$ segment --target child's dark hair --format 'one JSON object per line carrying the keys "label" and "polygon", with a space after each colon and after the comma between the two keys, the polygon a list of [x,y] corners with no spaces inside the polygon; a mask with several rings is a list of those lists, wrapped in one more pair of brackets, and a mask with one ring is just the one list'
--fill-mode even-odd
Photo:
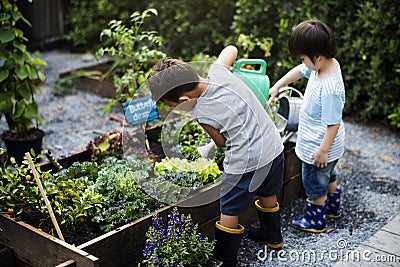
{"label": "child's dark hair", "polygon": [[199,82],[199,76],[197,72],[188,64],[180,60],[171,58],[165,58],[160,60],[154,65],[147,81],[147,85],[148,85],[150,89],[152,94],[152,98],[156,101],[161,101],[166,100],[178,103],[180,97],[182,93],[187,92],[192,90],[196,87]]}
{"label": "child's dark hair", "polygon": [[314,64],[316,56],[324,56],[327,58],[332,58],[337,54],[336,41],[334,35],[332,31],[327,25],[320,21],[316,19],[311,19],[301,23],[295,27],[289,39],[288,44],[289,50],[292,55],[297,57],[303,55],[308,56]]}

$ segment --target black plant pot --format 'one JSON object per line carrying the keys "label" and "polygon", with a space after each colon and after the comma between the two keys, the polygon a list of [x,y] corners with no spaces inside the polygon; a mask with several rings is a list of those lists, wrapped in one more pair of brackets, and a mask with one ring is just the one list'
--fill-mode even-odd
{"label": "black plant pot", "polygon": [[33,137],[25,139],[17,139],[10,136],[4,132],[1,136],[5,144],[7,152],[8,157],[14,157],[17,163],[21,163],[26,152],[30,152],[32,148],[36,155],[40,154],[42,150],[42,146],[43,138],[45,134],[42,130],[38,129],[33,130],[38,133]]}

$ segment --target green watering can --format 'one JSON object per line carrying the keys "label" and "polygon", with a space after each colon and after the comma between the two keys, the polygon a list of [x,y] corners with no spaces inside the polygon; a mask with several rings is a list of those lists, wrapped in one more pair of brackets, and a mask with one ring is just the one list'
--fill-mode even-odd
{"label": "green watering can", "polygon": [[[247,86],[251,89],[263,106],[265,107],[267,103],[269,90],[270,86],[270,82],[268,77],[266,74],[267,62],[261,59],[239,59],[233,68],[232,72],[244,82],[245,82]],[[245,68],[249,66],[249,69]]]}
{"label": "green watering can", "polygon": [[267,104],[270,85],[270,81],[266,73],[267,64],[264,60],[260,59],[239,59],[233,68],[233,74],[240,78],[253,92],[259,101],[263,106],[273,121],[279,132],[284,131],[287,125],[287,119],[276,111],[278,110],[272,111],[268,103]]}

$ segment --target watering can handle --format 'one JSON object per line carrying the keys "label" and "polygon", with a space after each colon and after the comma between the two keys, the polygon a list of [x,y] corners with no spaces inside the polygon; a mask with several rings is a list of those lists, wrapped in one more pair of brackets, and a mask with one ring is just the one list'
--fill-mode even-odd
{"label": "watering can handle", "polygon": [[292,87],[286,86],[287,87],[283,87],[279,89],[278,94],[280,94],[285,91],[289,91],[289,97],[293,96],[292,95],[293,90],[295,92],[299,95],[300,98],[303,98],[303,95],[299,90]]}
{"label": "watering can handle", "polygon": [[[266,74],[267,62],[261,59],[239,59],[234,66],[234,69],[244,73],[250,73],[264,75]],[[260,68],[257,70],[250,70],[242,68],[240,67],[244,65],[260,65]]]}

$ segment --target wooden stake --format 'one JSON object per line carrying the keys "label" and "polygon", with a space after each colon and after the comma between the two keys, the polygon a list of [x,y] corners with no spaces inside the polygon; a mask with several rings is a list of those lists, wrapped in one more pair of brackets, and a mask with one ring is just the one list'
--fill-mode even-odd
{"label": "wooden stake", "polygon": [[49,201],[47,197],[46,193],[38,176],[38,174],[34,165],[33,161],[29,152],[26,152],[25,155],[27,158],[31,169],[33,173],[34,177],[42,196],[44,200],[54,226],[55,226],[57,234],[62,241],[65,241],[56,219]]}

